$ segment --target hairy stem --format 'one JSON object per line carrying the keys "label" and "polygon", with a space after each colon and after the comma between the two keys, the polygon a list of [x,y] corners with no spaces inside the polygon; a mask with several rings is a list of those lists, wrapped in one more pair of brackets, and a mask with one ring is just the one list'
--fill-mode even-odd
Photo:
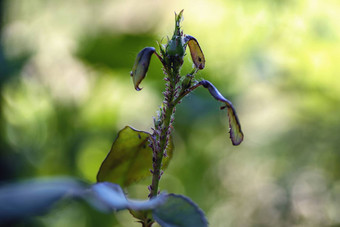
{"label": "hairy stem", "polygon": [[175,112],[175,106],[188,94],[203,84],[200,81],[191,87],[183,91],[179,94],[177,94],[178,89],[177,86],[180,79],[178,70],[171,71],[165,73],[170,76],[165,79],[168,81],[166,89],[164,93],[164,106],[161,110],[161,112],[158,119],[155,123],[155,130],[153,135],[154,139],[153,152],[153,172],[152,183],[150,187],[150,193],[149,197],[152,198],[158,196],[158,190],[159,182],[162,172],[161,168],[162,166],[162,162],[169,139],[170,136],[174,112]]}
{"label": "hairy stem", "polygon": [[178,97],[174,100],[174,105],[176,105],[188,94],[203,84],[201,82],[197,82],[196,84],[189,88],[184,90],[184,91],[180,93]]}
{"label": "hairy stem", "polygon": [[180,79],[179,72],[178,68],[171,70],[166,70],[166,74],[169,75],[164,79],[167,80],[166,91],[162,94],[164,94],[163,109],[162,107],[157,120],[155,123],[155,128],[153,136],[154,137],[153,152],[153,170],[152,183],[150,187],[150,193],[149,197],[152,198],[158,196],[158,191],[159,181],[162,174],[162,169],[161,171],[163,157],[166,155],[165,151],[170,139],[171,127],[174,118],[173,117],[175,110],[175,106],[177,103],[173,102],[177,96],[178,87],[176,87]]}

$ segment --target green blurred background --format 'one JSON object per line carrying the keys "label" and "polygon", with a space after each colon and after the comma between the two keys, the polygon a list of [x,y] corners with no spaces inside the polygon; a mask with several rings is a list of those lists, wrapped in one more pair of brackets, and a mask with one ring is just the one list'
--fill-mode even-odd
{"label": "green blurred background", "polygon": [[[246,139],[239,147],[233,147],[228,137],[226,112],[219,111],[219,104],[203,89],[198,89],[177,107],[174,136],[176,150],[173,159],[161,180],[161,190],[188,196],[204,210],[211,226],[340,226],[340,34],[340,2],[336,0],[285,0],[257,0],[251,1],[209,0],[99,0],[95,1],[87,0],[0,0],[0,142],[1,146],[0,167],[1,183],[44,176],[73,176],[93,183],[99,167],[108,152],[117,132],[126,125],[149,131],[161,101],[164,82],[160,63],[156,58],[152,59],[148,75],[141,85],[144,89],[139,92],[135,91],[129,73],[137,54],[144,46],[156,46],[156,42],[172,35],[174,24],[174,13],[184,9],[184,19],[182,26],[184,32],[197,38],[206,57],[206,68],[196,76],[209,80],[236,106]],[[99,213],[80,201],[59,203],[48,215],[25,221],[22,225],[45,226],[140,226],[126,211],[112,215]],[[127,189],[131,197],[145,199],[148,193],[147,186],[151,181],[151,177]],[[192,64],[189,53],[182,71],[183,75],[191,70]]]}

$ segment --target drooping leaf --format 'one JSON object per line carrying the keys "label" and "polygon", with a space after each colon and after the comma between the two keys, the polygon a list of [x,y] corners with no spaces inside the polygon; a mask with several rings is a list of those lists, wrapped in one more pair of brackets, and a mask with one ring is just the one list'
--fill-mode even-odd
{"label": "drooping leaf", "polygon": [[155,53],[155,48],[153,47],[146,47],[140,51],[137,56],[131,72],[130,73],[131,77],[133,78],[133,82],[136,90],[139,91],[142,89],[138,87],[140,86],[139,85],[144,78],[145,78],[150,62],[152,54]]}
{"label": "drooping leaf", "polygon": [[112,210],[117,211],[126,209],[135,210],[150,210],[163,204],[167,199],[167,195],[162,193],[156,197],[152,199],[143,201],[133,200],[127,199],[122,189],[119,185],[108,182],[102,182],[93,185],[92,188],[93,191],[97,197],[99,199],[112,209]]}
{"label": "drooping leaf", "polygon": [[153,216],[156,221],[163,227],[203,227],[208,226],[207,221],[203,212],[199,207],[188,198],[182,195],[168,194],[166,202],[161,205],[153,210]]}
{"label": "drooping leaf", "polygon": [[203,53],[198,42],[193,36],[187,35],[186,35],[184,39],[184,41],[189,47],[192,59],[194,64],[196,68],[201,70],[204,69],[205,65],[205,58]]}
{"label": "drooping leaf", "polygon": [[[127,126],[119,132],[117,137],[113,143],[110,151],[101,166],[97,175],[97,181],[102,182],[106,181],[119,184],[123,186],[127,186],[136,181],[151,175],[150,170],[152,167],[152,149],[148,146],[149,144],[148,140],[150,135],[149,133],[143,131],[139,131],[128,126]],[[173,146],[170,142],[167,149],[168,157],[164,159],[163,167],[167,166],[172,156]]]}
{"label": "drooping leaf", "polygon": [[230,137],[232,142],[235,146],[240,144],[243,140],[244,137],[239,120],[234,107],[233,106],[231,102],[221,95],[221,94],[211,82],[204,80],[200,82],[204,87],[208,89],[211,95],[217,100],[221,102],[225,103],[226,106],[222,107],[221,109],[227,108],[228,115],[229,119],[229,129]]}
{"label": "drooping leaf", "polygon": [[68,178],[58,178],[54,179],[49,179],[31,180],[18,183],[14,183],[9,185],[1,186],[0,191],[0,223],[3,222],[25,218],[31,216],[42,214],[46,212],[58,201],[66,196],[77,196],[81,194],[85,187],[83,184],[78,181]]}
{"label": "drooping leaf", "polygon": [[229,119],[229,123],[230,137],[233,144],[234,145],[239,145],[243,140],[244,136],[240,126],[240,123],[238,117],[234,108],[231,104],[226,104]]}

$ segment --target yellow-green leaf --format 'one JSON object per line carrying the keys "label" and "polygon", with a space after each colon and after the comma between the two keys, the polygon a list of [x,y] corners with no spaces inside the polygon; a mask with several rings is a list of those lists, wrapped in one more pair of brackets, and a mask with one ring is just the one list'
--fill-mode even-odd
{"label": "yellow-green leaf", "polygon": [[236,114],[236,112],[233,106],[231,105],[227,105],[227,109],[229,120],[229,130],[231,140],[233,144],[234,145],[238,145],[242,142],[244,137],[243,133],[241,129],[239,120]]}
{"label": "yellow-green leaf", "polygon": [[185,38],[185,42],[188,44],[193,62],[196,68],[200,69],[200,70],[204,68],[205,66],[205,58],[203,53],[197,40],[193,37],[189,35],[186,35]]}
{"label": "yellow-green leaf", "polygon": [[[150,169],[152,169],[152,149],[150,148],[148,139],[150,135],[148,132],[140,131],[127,126],[119,132],[117,137],[113,143],[110,151],[101,166],[97,175],[97,181],[102,182],[106,181],[118,184],[122,186],[127,186],[136,181],[144,178],[148,176],[151,176]],[[173,146],[170,142],[167,149],[168,157],[164,159],[164,163],[163,164],[164,168],[167,166],[172,156]]]}

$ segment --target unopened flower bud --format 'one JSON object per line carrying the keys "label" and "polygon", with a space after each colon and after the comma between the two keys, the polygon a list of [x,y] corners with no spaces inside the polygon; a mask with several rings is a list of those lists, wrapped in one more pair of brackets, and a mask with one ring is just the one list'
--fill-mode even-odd
{"label": "unopened flower bud", "polygon": [[182,35],[183,35],[181,30],[180,23],[182,19],[183,14],[183,10],[178,14],[179,15],[175,14],[175,30],[171,40],[169,40],[167,45],[166,48],[166,55],[171,58],[172,63],[173,62],[176,62],[176,64],[180,63],[181,66],[183,62],[183,57],[185,53],[185,46],[183,42]]}

